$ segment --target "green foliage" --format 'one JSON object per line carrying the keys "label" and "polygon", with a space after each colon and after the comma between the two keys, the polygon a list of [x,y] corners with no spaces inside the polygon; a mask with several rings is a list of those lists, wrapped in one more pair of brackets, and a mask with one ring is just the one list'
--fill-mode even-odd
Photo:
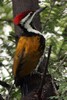
{"label": "green foliage", "polygon": [[[14,33],[13,30],[12,15],[13,17],[12,12],[12,2],[9,0],[0,0],[0,79],[1,81],[5,81],[7,83],[11,85],[14,84],[13,79],[12,68],[13,64],[13,60],[15,45],[16,45],[15,42],[15,38],[13,37]],[[6,99],[8,92],[9,94],[9,89],[7,89],[4,87],[0,85],[0,92],[4,99]],[[16,89],[17,90],[13,89],[11,93],[11,95],[10,99],[13,100],[14,100],[15,96],[17,97],[17,100],[19,100],[20,96],[19,91]]]}
{"label": "green foliage", "polygon": [[[53,47],[52,50],[51,57],[49,67],[49,71],[52,76],[55,80],[58,86],[59,86],[58,93],[59,91],[59,96],[57,96],[61,99],[59,100],[66,100],[67,98],[67,82],[66,84],[67,80],[67,62],[66,64],[67,60],[67,36],[66,38],[67,34],[67,22],[66,24],[67,20],[67,8],[66,10],[67,2],[65,1],[57,0],[54,2],[51,0],[49,3],[49,0],[46,0],[42,2],[47,2],[47,5],[50,7],[47,7],[45,11],[41,13],[41,14],[42,30],[45,35],[46,39],[46,49],[51,43]],[[51,98],[53,98],[52,96]]]}
{"label": "green foliage", "polygon": [[[42,31],[44,33],[46,40],[46,51],[48,50],[48,46],[51,44],[53,45],[52,50],[51,57],[49,65],[49,71],[53,78],[55,79],[56,83],[59,87],[58,91],[60,100],[67,100],[67,69],[67,38],[67,13],[66,8],[67,4],[66,0],[43,0],[41,4],[40,2],[40,6],[44,6],[46,5],[48,6],[45,11],[44,10],[41,14]],[[14,33],[12,21],[12,4],[10,0],[0,0],[0,80],[4,81],[10,84],[13,84],[13,76],[12,72],[13,58],[15,50],[15,38],[13,37]],[[11,93],[11,97],[10,98],[11,100],[15,100],[15,96],[16,98],[16,100],[19,100],[20,97],[19,90],[15,89],[13,89]],[[9,91],[5,88],[1,86],[0,87],[0,92],[3,96],[5,99],[8,92]],[[53,98],[52,96],[51,98]],[[57,98],[56,96],[55,98]]]}

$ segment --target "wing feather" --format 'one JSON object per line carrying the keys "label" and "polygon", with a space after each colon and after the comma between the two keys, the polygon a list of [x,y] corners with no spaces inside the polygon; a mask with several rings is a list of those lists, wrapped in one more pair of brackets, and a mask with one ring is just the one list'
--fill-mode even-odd
{"label": "wing feather", "polygon": [[20,66],[19,65],[21,64],[21,60],[24,58],[25,46],[25,40],[24,42],[22,37],[21,37],[18,42],[16,49],[15,55],[14,58],[13,71],[14,77],[16,77],[16,75],[17,71]]}

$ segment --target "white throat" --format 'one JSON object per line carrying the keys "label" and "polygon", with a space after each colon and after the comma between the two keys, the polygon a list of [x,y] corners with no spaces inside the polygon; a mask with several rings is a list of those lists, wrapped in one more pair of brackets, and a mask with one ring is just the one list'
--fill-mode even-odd
{"label": "white throat", "polygon": [[28,32],[32,32],[37,34],[41,34],[42,35],[38,30],[32,28],[29,21],[31,20],[28,20],[25,24],[24,26],[27,30]]}
{"label": "white throat", "polygon": [[[32,32],[36,34],[41,34],[42,35],[38,30],[32,28],[32,26],[30,24],[35,14],[35,13],[32,16],[31,18],[29,18],[31,13],[31,12],[23,20],[21,20],[21,25],[24,25],[24,28],[27,29],[28,32]],[[29,19],[28,18],[29,18]],[[25,21],[26,21],[26,22]],[[24,22],[25,22],[25,23]]]}

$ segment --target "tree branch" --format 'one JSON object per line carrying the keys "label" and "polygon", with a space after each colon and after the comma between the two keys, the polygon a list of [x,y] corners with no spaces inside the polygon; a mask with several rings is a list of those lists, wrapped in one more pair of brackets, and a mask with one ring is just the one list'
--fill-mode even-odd
{"label": "tree branch", "polygon": [[11,93],[13,88],[14,88],[14,84],[12,84],[9,90],[9,92],[7,96],[6,95],[6,100],[10,100]]}
{"label": "tree branch", "polygon": [[0,100],[4,100],[1,94],[0,95]]}
{"label": "tree branch", "polygon": [[41,98],[42,89],[45,81],[46,75],[48,68],[49,60],[51,52],[52,45],[50,45],[48,53],[48,57],[46,62],[45,69],[43,73],[43,78],[40,85],[38,92],[38,98]]}
{"label": "tree branch", "polygon": [[6,89],[10,89],[11,86],[5,82],[4,81],[0,81],[0,85],[6,88]]}
{"label": "tree branch", "polygon": [[[54,6],[55,2],[53,0],[52,3],[50,5],[50,12],[49,12],[46,20],[43,27],[46,28],[47,25],[50,19],[51,12]],[[43,28],[42,31],[44,30]]]}
{"label": "tree branch", "polygon": [[12,20],[10,19],[0,19],[0,22],[7,21],[5,22],[12,23]]}

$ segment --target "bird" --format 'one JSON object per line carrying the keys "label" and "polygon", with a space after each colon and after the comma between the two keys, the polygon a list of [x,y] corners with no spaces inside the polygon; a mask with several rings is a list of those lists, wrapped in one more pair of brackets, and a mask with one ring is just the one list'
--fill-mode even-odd
{"label": "bird", "polygon": [[17,44],[15,53],[14,57],[13,68],[13,73],[15,81],[16,86],[22,86],[22,85],[25,80],[25,77],[27,81],[27,78],[26,77],[32,73],[36,68],[36,66],[37,66],[40,59],[43,54],[45,47],[45,39],[41,32],[36,29],[32,22],[34,17],[35,17],[35,15],[40,11],[38,10],[35,11],[28,10],[24,11],[14,17],[13,22],[13,23],[22,29],[24,31],[20,34],[22,35],[20,36]]}

